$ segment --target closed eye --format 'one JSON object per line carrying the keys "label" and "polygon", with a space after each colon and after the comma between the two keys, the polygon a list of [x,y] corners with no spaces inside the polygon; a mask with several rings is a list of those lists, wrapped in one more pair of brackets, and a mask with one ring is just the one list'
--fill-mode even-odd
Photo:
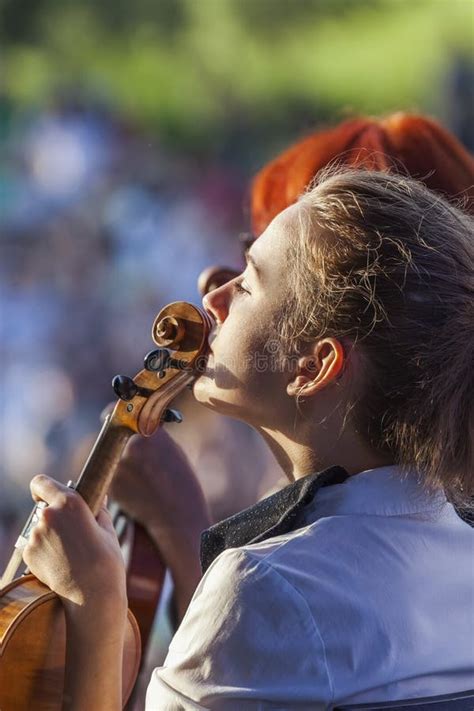
{"label": "closed eye", "polygon": [[233,287],[234,285],[234,290],[239,293],[244,293],[248,294],[252,293],[246,288],[248,286],[242,281],[235,281]]}

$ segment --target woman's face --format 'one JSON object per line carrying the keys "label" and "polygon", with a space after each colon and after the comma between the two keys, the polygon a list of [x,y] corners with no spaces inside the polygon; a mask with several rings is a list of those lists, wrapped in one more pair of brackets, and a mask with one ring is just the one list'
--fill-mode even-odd
{"label": "woman's face", "polygon": [[252,246],[247,255],[248,262],[245,271],[233,280],[210,292],[204,297],[203,304],[216,320],[216,326],[209,339],[211,349],[205,372],[195,381],[194,394],[199,402],[220,412],[256,425],[271,426],[278,422],[279,408],[288,407],[290,399],[286,392],[289,375],[282,367],[277,328],[283,308],[288,298],[291,280],[290,267],[287,260],[289,243],[296,238],[297,215],[300,208],[295,204],[277,216],[262,235]]}

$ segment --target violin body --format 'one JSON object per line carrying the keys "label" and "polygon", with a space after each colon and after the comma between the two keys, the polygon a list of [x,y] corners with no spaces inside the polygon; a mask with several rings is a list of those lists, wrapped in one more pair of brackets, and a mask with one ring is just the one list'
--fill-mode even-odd
{"label": "violin body", "polygon": [[[0,606],[0,710],[8,711],[62,711],[65,661],[66,631],[63,607],[59,598],[31,574],[14,581],[2,591]],[[137,622],[129,612],[123,661],[123,704],[125,705],[134,685],[140,662],[140,638]]]}
{"label": "violin body", "polygon": [[162,592],[166,569],[159,552],[145,528],[130,519],[126,519],[124,527],[116,524],[116,529],[121,545],[127,572],[127,594],[129,608],[132,612],[139,627],[141,642],[142,662],[144,662],[148,643]]}

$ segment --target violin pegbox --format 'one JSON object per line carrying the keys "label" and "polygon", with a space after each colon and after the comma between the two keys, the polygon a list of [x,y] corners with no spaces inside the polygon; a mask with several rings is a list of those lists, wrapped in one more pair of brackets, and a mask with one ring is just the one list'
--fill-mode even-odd
{"label": "violin pegbox", "polygon": [[166,371],[169,368],[173,368],[179,370],[184,370],[188,365],[187,361],[177,359],[172,357],[172,352],[167,348],[161,348],[150,351],[145,357],[144,362],[145,369],[157,373],[159,378],[165,377]]}
{"label": "violin pegbox", "polygon": [[113,388],[119,399],[111,416],[112,424],[128,428],[132,431],[149,437],[163,421],[181,421],[179,414],[173,411],[172,417],[166,409],[171,400],[197,377],[205,362],[208,350],[208,336],[213,324],[207,313],[195,305],[184,302],[175,302],[163,308],[155,319],[152,330],[152,337],[158,348],[151,351],[145,356],[144,367],[133,379],[122,375],[116,376],[113,381]]}

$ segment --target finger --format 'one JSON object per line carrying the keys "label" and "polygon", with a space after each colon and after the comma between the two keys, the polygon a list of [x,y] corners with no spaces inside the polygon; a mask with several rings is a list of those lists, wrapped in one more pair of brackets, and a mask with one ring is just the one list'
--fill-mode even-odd
{"label": "finger", "polygon": [[35,501],[43,501],[50,505],[55,503],[66,494],[70,494],[70,489],[66,486],[45,475],[36,475],[30,483],[30,488],[32,496]]}

